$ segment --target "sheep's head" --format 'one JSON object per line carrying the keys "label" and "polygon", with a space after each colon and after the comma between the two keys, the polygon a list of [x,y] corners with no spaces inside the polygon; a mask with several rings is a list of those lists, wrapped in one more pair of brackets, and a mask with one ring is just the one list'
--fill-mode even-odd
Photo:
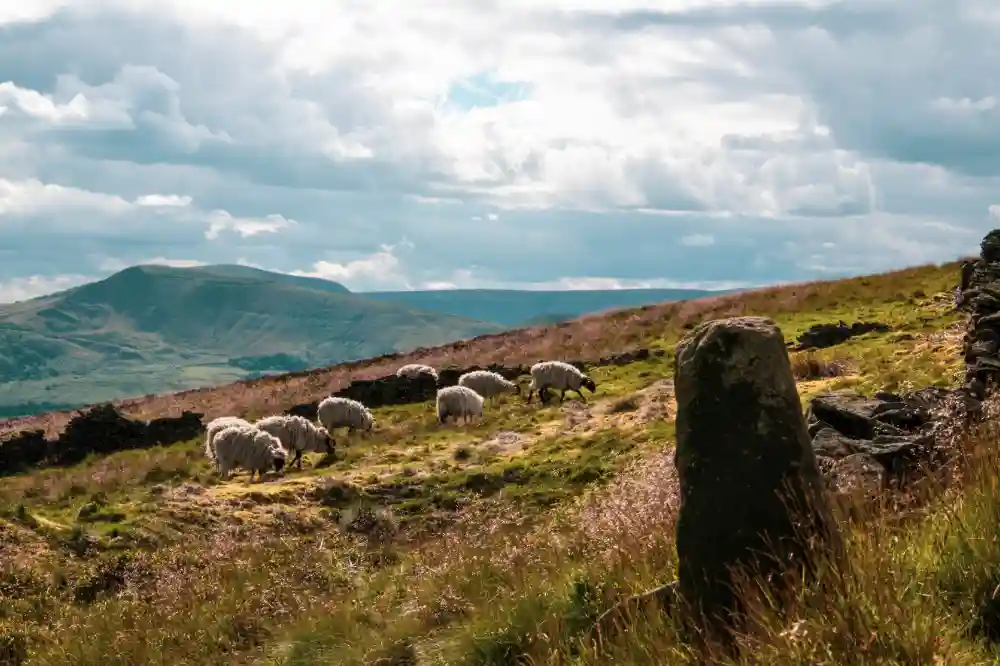
{"label": "sheep's head", "polygon": [[262,439],[268,439],[268,447],[272,456],[272,461],[275,472],[279,473],[284,469],[286,458],[286,452],[276,437],[270,436],[266,433],[259,433],[258,437]]}
{"label": "sheep's head", "polygon": [[325,427],[320,426],[316,428],[315,447],[315,451],[319,453],[333,453],[334,449],[334,442],[328,431]]}
{"label": "sheep's head", "polygon": [[582,382],[582,386],[586,387],[591,393],[596,393],[596,383],[589,376],[585,376],[584,380]]}

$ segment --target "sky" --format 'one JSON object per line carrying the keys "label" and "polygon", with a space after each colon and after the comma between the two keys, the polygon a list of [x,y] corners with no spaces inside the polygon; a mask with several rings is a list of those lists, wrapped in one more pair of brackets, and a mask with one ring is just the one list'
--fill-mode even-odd
{"label": "sky", "polygon": [[23,299],[101,278],[132,264],[236,263],[335,280],[356,291],[469,287],[546,288],[694,287],[723,288],[871,273],[973,254],[985,232],[1000,225],[1000,6],[995,0],[660,0],[336,0],[115,0],[0,0],[0,302]]}

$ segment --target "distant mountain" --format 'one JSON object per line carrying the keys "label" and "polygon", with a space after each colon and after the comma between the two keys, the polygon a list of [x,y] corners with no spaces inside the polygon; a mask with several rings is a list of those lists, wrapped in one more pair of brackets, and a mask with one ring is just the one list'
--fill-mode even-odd
{"label": "distant mountain", "polygon": [[525,326],[554,323],[589,313],[640,306],[670,301],[694,299],[730,292],[687,289],[646,289],[535,291],[517,290],[464,289],[460,290],[369,292],[362,294],[367,298],[398,303],[411,307],[481,320],[497,322],[509,326]]}
{"label": "distant mountain", "polygon": [[113,399],[225,383],[250,376],[322,366],[502,331],[506,326],[356,295],[338,283],[228,265],[182,268],[147,265],[128,268],[105,279],[62,292],[14,304],[0,305],[0,418]]}

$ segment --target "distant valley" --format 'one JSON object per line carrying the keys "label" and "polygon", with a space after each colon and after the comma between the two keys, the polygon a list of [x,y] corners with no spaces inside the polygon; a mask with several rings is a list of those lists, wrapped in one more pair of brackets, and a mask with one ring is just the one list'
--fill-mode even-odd
{"label": "distant valley", "polygon": [[574,318],[585,314],[613,309],[628,308],[669,301],[694,299],[729,292],[688,289],[631,289],[609,290],[535,291],[521,290],[462,289],[458,290],[381,292],[363,293],[365,297],[448,314],[495,322],[512,327],[549,324]]}
{"label": "distant valley", "polygon": [[102,280],[28,301],[0,306],[0,418],[75,407],[100,401],[221,384],[264,374],[319,367],[526,326],[555,323],[590,312],[667,301],[702,297],[716,292],[681,290],[538,291],[476,290],[353,293],[338,283],[231,265],[180,268],[146,265],[128,268]]}

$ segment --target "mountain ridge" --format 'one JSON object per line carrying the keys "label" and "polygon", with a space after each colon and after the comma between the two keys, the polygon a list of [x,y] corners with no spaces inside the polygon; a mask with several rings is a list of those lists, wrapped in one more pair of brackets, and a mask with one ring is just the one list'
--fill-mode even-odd
{"label": "mountain ridge", "polygon": [[[127,267],[107,277],[52,294],[0,306],[0,418],[24,416],[55,409],[69,409],[104,401],[206,387],[270,374],[310,369],[453,342],[521,327],[553,324],[597,310],[629,307],[633,301],[703,293],[672,290],[630,290],[571,292],[520,292],[512,290],[456,290],[451,296],[438,292],[354,292],[333,281],[229,264],[183,267],[145,264]],[[468,316],[472,311],[492,318]]]}
{"label": "mountain ridge", "polygon": [[[33,404],[84,404],[122,397],[215,384],[264,373],[301,369],[470,337],[503,329],[501,325],[367,299],[334,282],[226,267],[176,268],[144,264],[127,268],[104,279],[31,300],[0,307],[0,415],[17,415]],[[272,368],[267,365],[268,358],[277,362]]]}

